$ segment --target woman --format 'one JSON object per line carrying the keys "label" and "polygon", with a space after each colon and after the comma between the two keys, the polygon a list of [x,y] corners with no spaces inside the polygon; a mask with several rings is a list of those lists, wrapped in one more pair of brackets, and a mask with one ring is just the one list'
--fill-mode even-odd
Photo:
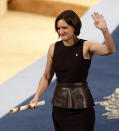
{"label": "woman", "polygon": [[43,93],[48,87],[53,76],[55,72],[56,73],[57,81],[55,90],[54,95],[52,101],[53,106],[52,113],[53,120],[55,129],[55,131],[93,131],[94,129],[95,117],[95,112],[93,107],[94,105],[93,99],[92,97],[86,81],[92,57],[94,54],[99,55],[107,55],[111,54],[115,52],[115,45],[113,40],[108,30],[106,22],[103,16],[98,13],[94,12],[94,14],[92,14],[92,19],[93,17],[95,27],[102,31],[105,40],[105,44],[101,44],[96,42],[80,39],[77,36],[80,34],[81,24],[80,18],[78,16],[74,11],[70,10],[67,10],[63,12],[56,18],[55,25],[55,27],[56,31],[61,39],[61,41],[59,41],[51,45],[49,49],[48,54],[47,62],[45,71],[39,83],[39,84],[38,88],[34,97],[31,101],[30,103],[34,103],[36,108],[37,107],[37,103]]}

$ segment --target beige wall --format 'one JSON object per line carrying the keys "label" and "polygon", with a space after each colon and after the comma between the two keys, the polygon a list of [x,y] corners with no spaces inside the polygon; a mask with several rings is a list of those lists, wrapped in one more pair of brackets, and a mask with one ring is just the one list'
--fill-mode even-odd
{"label": "beige wall", "polygon": [[80,3],[75,4],[71,3],[68,3],[62,2],[59,0],[56,1],[52,0],[11,0],[10,5],[9,3],[8,9],[13,10],[26,12],[35,13],[41,14],[47,16],[53,16],[55,17],[59,15],[59,13],[60,13],[65,10],[70,9],[71,9],[77,12],[78,15],[81,16],[87,11],[89,7],[82,5],[80,5]]}
{"label": "beige wall", "polygon": [[6,13],[7,9],[7,1],[9,0],[0,0],[0,17],[4,14]]}

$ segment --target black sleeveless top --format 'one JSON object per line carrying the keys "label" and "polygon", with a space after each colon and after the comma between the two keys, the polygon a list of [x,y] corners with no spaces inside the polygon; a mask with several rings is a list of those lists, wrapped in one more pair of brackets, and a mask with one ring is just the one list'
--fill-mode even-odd
{"label": "black sleeveless top", "polygon": [[87,76],[88,76],[88,72],[91,62],[91,60],[85,59],[83,57],[83,42],[86,40],[81,39],[77,41],[74,45],[70,46],[65,46],[63,43],[63,41],[59,41],[55,43],[54,53],[53,60],[53,69],[56,74],[57,80],[58,82],[65,83],[70,83],[74,82],[72,83],[86,82]]}

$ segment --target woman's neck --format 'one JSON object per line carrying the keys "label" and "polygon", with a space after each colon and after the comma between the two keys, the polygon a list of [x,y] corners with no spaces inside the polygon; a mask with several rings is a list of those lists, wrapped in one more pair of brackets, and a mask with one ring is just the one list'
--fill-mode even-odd
{"label": "woman's neck", "polygon": [[80,39],[76,37],[75,38],[67,40],[68,41],[63,41],[64,45],[67,46],[71,46],[75,44],[75,43]]}

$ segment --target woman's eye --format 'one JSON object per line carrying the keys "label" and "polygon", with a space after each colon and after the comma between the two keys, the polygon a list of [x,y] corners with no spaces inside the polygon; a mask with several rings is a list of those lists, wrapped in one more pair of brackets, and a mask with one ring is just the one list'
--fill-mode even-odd
{"label": "woman's eye", "polygon": [[63,29],[67,29],[67,27],[63,27]]}
{"label": "woman's eye", "polygon": [[67,27],[57,27],[57,30],[63,29],[67,29]]}

